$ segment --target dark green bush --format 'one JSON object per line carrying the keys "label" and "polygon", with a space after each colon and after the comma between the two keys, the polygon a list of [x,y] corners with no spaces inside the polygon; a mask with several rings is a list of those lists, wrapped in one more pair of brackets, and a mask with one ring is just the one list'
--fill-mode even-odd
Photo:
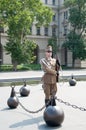
{"label": "dark green bush", "polygon": [[[19,64],[21,65],[17,65],[17,71],[30,70],[40,70],[41,68],[40,64]],[[0,65],[0,71],[13,71],[13,65]]]}
{"label": "dark green bush", "polygon": [[12,65],[0,65],[0,71],[12,71],[13,67]]}

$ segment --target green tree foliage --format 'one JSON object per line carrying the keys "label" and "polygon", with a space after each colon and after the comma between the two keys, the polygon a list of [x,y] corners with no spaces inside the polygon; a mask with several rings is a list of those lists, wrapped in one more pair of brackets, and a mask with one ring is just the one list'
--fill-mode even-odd
{"label": "green tree foliage", "polygon": [[16,70],[17,65],[22,63],[26,63],[30,64],[33,63],[34,59],[35,61],[36,56],[34,54],[34,49],[35,49],[37,45],[34,41],[26,40],[25,39],[24,43],[20,44],[20,42],[17,38],[18,41],[14,41],[16,40],[12,41],[14,40],[10,37],[9,36],[9,40],[6,45],[5,48],[7,52],[7,54],[11,54],[12,59],[13,69]]}
{"label": "green tree foliage", "polygon": [[51,45],[53,49],[53,56],[55,56],[57,52],[57,38],[55,37],[51,37],[53,38],[48,39],[48,45]]}
{"label": "green tree foliage", "polygon": [[66,48],[67,47],[70,51],[71,50],[73,57],[72,65],[74,68],[75,59],[80,58],[78,59],[84,60],[86,57],[86,43],[85,38],[83,34],[85,32],[86,28],[86,0],[65,0],[65,6],[69,8],[69,22],[71,23],[72,29],[71,31],[70,29],[70,33],[66,36],[66,40],[64,44]]}
{"label": "green tree foliage", "polygon": [[[0,21],[2,21],[2,24],[8,27],[7,33],[8,35],[8,41],[5,47],[7,53],[11,55],[13,65],[14,64],[21,63],[27,61],[27,59],[33,61],[34,60],[32,51],[36,45],[33,46],[33,42],[29,41],[28,42],[27,36],[30,32],[30,29],[34,21],[36,21],[36,24],[39,25],[48,25],[52,18],[52,16],[53,14],[51,9],[46,6],[44,6],[44,4],[40,2],[40,0],[7,0],[0,0]],[[31,63],[31,61],[28,62]],[[31,47],[30,45],[31,43]],[[31,49],[31,53],[30,51]],[[31,57],[33,58],[30,58]]]}
{"label": "green tree foliage", "polygon": [[75,61],[75,59],[79,58],[80,60],[84,60],[86,57],[86,47],[83,40],[85,40],[73,31],[69,31],[71,32],[67,35],[67,38],[65,42],[64,41],[64,46],[68,48],[70,51],[71,49],[72,55],[72,59],[73,57],[72,63],[72,67],[74,67]]}
{"label": "green tree foliage", "polygon": [[70,22],[72,26],[74,31],[78,30],[78,33],[81,37],[82,35],[82,34],[86,29],[86,0],[65,0],[65,4],[64,5],[69,8],[69,22]]}

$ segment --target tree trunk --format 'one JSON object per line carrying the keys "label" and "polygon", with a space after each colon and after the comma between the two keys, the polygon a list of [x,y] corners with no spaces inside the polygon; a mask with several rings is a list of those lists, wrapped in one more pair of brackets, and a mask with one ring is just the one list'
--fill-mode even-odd
{"label": "tree trunk", "polygon": [[74,69],[75,65],[75,58],[73,52],[72,54],[72,66]]}
{"label": "tree trunk", "polygon": [[17,71],[17,65],[18,65],[17,61],[16,61],[12,59],[13,69],[13,71]]}
{"label": "tree trunk", "polygon": [[65,65],[67,68],[67,48],[65,46]]}

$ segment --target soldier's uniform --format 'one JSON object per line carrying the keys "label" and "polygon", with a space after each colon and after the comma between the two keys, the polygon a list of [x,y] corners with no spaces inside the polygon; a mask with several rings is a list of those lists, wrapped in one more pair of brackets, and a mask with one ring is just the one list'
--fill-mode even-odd
{"label": "soldier's uniform", "polygon": [[[43,69],[44,73],[43,78],[42,76],[43,87],[45,95],[45,104],[48,104],[48,105],[45,106],[51,105],[54,106],[56,105],[56,103],[54,98],[52,99],[52,104],[50,100],[53,96],[54,97],[55,97],[57,90],[56,77],[57,71],[55,70],[56,64],[56,59],[55,59],[51,57],[48,59],[49,58],[44,58],[40,60],[41,68]],[[46,48],[50,51],[52,48]],[[49,101],[49,104],[48,103]]]}

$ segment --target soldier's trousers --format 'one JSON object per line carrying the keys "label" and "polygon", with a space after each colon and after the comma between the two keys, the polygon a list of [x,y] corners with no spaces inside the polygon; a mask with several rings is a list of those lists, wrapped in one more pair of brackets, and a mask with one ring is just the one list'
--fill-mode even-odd
{"label": "soldier's trousers", "polygon": [[43,85],[45,96],[45,104],[47,108],[49,105],[56,106],[56,102],[54,97],[55,97],[57,90],[57,84],[45,84]]}
{"label": "soldier's trousers", "polygon": [[56,95],[57,89],[57,84],[56,83],[54,84],[44,84],[43,86],[45,95],[45,99],[50,99],[51,97]]}

